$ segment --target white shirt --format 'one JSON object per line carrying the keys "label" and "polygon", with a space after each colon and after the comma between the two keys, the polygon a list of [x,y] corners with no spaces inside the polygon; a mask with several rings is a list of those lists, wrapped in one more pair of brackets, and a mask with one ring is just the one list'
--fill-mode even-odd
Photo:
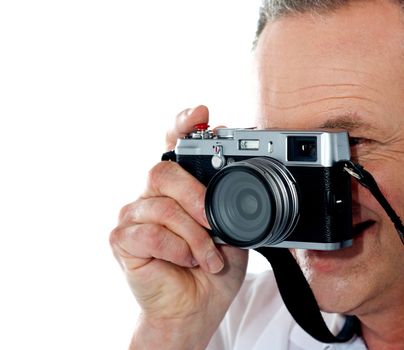
{"label": "white shirt", "polygon": [[[219,328],[211,340],[207,349],[212,350],[324,350],[367,350],[362,338],[357,337],[346,343],[327,344],[321,343],[310,336],[295,322],[283,303],[272,271],[268,271],[257,275],[248,275],[239,293],[233,302]],[[323,313],[324,318],[330,330],[335,333],[342,327],[344,320],[340,315]]]}

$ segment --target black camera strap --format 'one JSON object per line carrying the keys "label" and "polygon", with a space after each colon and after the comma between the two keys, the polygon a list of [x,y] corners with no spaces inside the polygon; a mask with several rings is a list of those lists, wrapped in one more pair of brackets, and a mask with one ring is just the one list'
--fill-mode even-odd
{"label": "black camera strap", "polygon": [[391,206],[381,191],[375,180],[373,176],[360,165],[351,161],[344,161],[344,170],[352,176],[363,186],[368,189],[381,206],[392,221],[403,244],[404,244],[404,227],[402,223],[400,218]]}
{"label": "black camera strap", "polygon": [[268,260],[272,267],[279,291],[286,307],[296,322],[301,327],[314,338],[323,343],[333,343],[349,341],[360,330],[359,321],[355,316],[348,316],[342,329],[338,335],[334,335],[328,328],[321,314],[319,307],[312,291],[300,268],[295,259],[289,250],[285,248],[264,247],[254,249],[261,254]]}
{"label": "black camera strap", "polygon": [[[332,334],[328,328],[321,314],[319,307],[312,291],[302,271],[290,251],[284,248],[266,247],[262,247],[254,249],[267,259],[271,265],[274,273],[281,296],[288,310],[296,322],[310,335],[321,342],[326,343],[348,342],[354,335],[360,333],[360,321],[354,316],[347,316],[345,323],[341,331],[336,335]],[[369,190],[386,212],[394,224],[402,242],[404,243],[404,236],[403,238],[404,227],[399,217],[393,209],[381,191],[372,175],[363,168],[362,166],[351,161],[344,161],[343,165],[345,171],[355,178],[360,184]]]}

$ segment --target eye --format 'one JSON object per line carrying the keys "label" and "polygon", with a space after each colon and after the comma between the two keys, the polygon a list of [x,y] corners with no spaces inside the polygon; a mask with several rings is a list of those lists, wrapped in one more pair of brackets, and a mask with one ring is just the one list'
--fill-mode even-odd
{"label": "eye", "polygon": [[368,145],[372,143],[372,140],[366,138],[354,137],[350,137],[349,140],[350,146],[353,147],[357,147],[364,146]]}
{"label": "eye", "polygon": [[349,139],[352,159],[356,159],[357,160],[361,158],[368,157],[370,153],[372,153],[375,149],[376,146],[377,148],[378,143],[373,140],[367,138],[359,137],[350,137]]}
{"label": "eye", "polygon": [[361,140],[362,140],[361,138],[353,137],[349,137],[349,143],[351,147],[355,146],[359,144],[360,144]]}

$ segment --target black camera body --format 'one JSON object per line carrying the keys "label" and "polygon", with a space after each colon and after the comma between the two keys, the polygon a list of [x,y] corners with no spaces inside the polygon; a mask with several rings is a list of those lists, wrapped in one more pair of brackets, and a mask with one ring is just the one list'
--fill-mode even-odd
{"label": "black camera body", "polygon": [[351,176],[343,170],[343,162],[350,159],[349,135],[344,131],[300,130],[218,129],[214,132],[208,129],[206,125],[199,125],[194,132],[177,141],[174,160],[206,186],[205,210],[212,230],[212,236],[217,243],[228,244],[242,248],[253,248],[264,246],[326,250],[335,250],[351,245],[353,236],[352,225]]}

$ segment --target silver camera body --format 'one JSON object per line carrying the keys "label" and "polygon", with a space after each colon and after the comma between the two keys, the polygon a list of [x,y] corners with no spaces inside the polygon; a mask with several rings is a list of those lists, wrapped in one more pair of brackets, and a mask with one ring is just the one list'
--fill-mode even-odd
{"label": "silver camera body", "polygon": [[211,234],[216,242],[228,244],[242,248],[255,248],[261,246],[330,250],[339,249],[352,244],[352,215],[351,178],[343,169],[343,161],[350,160],[350,149],[348,135],[346,131],[253,129],[220,128],[214,132],[208,129],[206,125],[198,125],[196,130],[177,142],[174,160],[208,187],[205,202],[207,218],[212,229]]}

